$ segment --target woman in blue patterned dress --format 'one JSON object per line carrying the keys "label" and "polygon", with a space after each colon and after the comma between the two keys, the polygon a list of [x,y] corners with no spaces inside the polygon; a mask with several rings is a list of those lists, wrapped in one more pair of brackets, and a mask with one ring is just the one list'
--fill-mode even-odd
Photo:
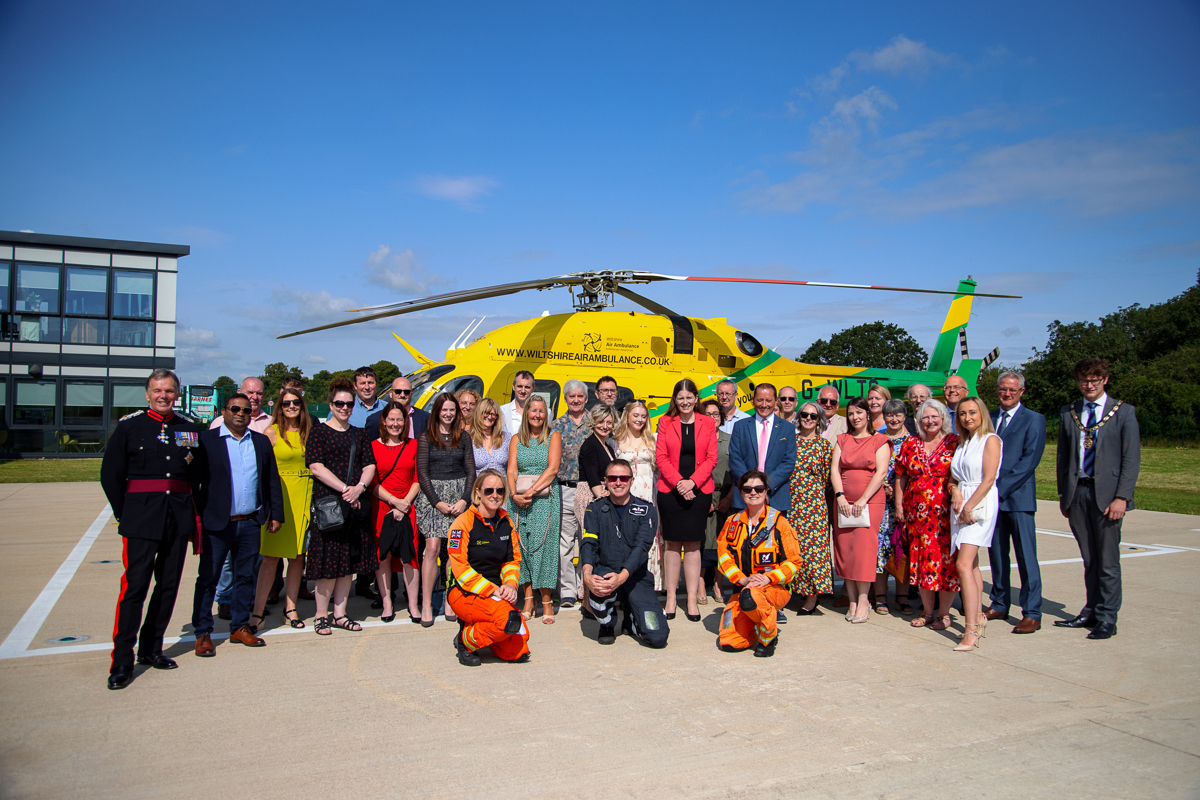
{"label": "woman in blue patterned dress", "polygon": [[524,599],[523,614],[527,620],[534,614],[534,588],[540,593],[544,624],[553,624],[554,614],[551,593],[557,585],[559,552],[558,537],[561,521],[561,498],[557,477],[562,451],[561,434],[551,430],[547,422],[548,413],[545,399],[534,394],[526,403],[518,432],[510,443],[507,475],[511,489],[510,514],[518,520],[518,532],[522,557],[520,581]]}
{"label": "woman in blue patterned dress", "polygon": [[908,601],[907,569],[900,567],[907,563],[904,559],[904,524],[897,521],[893,506],[894,500],[895,464],[903,443],[910,435],[905,427],[906,408],[902,400],[890,399],[882,406],[883,416],[886,426],[884,432],[892,441],[892,453],[884,486],[887,499],[879,532],[879,544],[874,606],[877,614],[888,614],[887,600],[888,568],[890,562],[897,583],[896,598],[899,613],[906,615],[913,613]]}
{"label": "woman in blue patterned dress", "polygon": [[508,465],[511,436],[504,428],[498,406],[491,398],[483,398],[474,407],[470,429],[477,473],[485,469],[495,469],[503,474],[507,471]]}

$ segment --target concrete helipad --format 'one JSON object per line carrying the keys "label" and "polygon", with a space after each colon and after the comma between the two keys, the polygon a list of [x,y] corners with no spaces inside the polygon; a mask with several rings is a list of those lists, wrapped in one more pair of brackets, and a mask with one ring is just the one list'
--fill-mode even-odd
{"label": "concrete helipad", "polygon": [[256,650],[218,640],[215,659],[197,660],[188,637],[196,559],[190,557],[168,636],[184,637],[166,650],[181,663],[175,672],[142,671],[123,692],[105,689],[114,605],[121,573],[120,543],[98,484],[0,484],[0,721],[0,789],[5,797],[310,797],[849,797],[1200,797],[1200,641],[1193,612],[1200,606],[1200,518],[1135,510],[1124,525],[1124,604],[1117,637],[1100,643],[1048,623],[1076,613],[1083,600],[1082,564],[1056,506],[1042,502],[1038,520],[1046,628],[1031,636],[1010,635],[1011,623],[993,622],[979,651],[954,654],[951,634],[911,628],[901,617],[873,615],[870,624],[851,626],[836,612],[788,620],[774,659],[715,650],[716,606],[708,604],[703,622],[674,621],[668,649],[650,652],[625,637],[604,648],[575,611],[562,612],[555,625],[532,624],[532,663],[462,668],[453,657],[451,623],[424,629],[402,621],[383,626],[364,600],[354,599],[350,616],[369,622],[365,631],[318,637],[311,631],[312,602],[300,604],[306,630],[280,629],[280,606],[267,618],[268,646]]}

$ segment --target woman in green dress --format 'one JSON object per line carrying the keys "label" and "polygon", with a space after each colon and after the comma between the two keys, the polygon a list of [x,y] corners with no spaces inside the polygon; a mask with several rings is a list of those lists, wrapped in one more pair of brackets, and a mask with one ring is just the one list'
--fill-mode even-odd
{"label": "woman in green dress", "polygon": [[263,558],[258,577],[252,620],[257,620],[256,626],[262,622],[265,604],[281,558],[287,558],[285,617],[293,628],[304,628],[305,624],[299,617],[296,605],[303,575],[305,537],[309,524],[312,487],[311,473],[305,464],[305,448],[312,421],[299,389],[283,389],[273,409],[271,423],[264,432],[272,444],[282,484],[285,508],[285,521],[279,530],[272,533],[264,526],[261,532],[260,552]]}
{"label": "woman in green dress", "polygon": [[827,425],[825,417],[817,403],[805,402],[797,412],[797,461],[790,480],[791,510],[786,515],[797,535],[801,557],[798,571],[790,586],[792,592],[807,597],[798,615],[812,614],[816,609],[819,595],[833,593],[829,515],[826,499],[826,488],[830,475],[833,447],[821,434]]}
{"label": "woman in green dress", "polygon": [[562,448],[560,433],[550,430],[547,420],[548,414],[545,399],[535,395],[526,402],[518,432],[510,446],[507,472],[512,494],[509,512],[517,519],[521,558],[520,580],[524,601],[522,614],[528,620],[534,613],[534,588],[540,592],[544,624],[553,624],[554,614],[551,593],[557,584],[559,551],[558,539],[561,517],[561,498],[557,478]]}

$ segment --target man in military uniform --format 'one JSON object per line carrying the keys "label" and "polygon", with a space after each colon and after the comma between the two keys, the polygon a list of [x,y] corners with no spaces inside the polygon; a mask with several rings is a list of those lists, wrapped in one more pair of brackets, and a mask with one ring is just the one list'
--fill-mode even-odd
{"label": "man in military uniform", "polygon": [[593,500],[584,513],[581,554],[582,578],[589,592],[588,604],[600,624],[598,643],[614,644],[617,603],[622,602],[625,612],[622,631],[647,646],[661,648],[666,646],[669,630],[663,609],[654,592],[653,579],[648,570],[648,557],[657,527],[657,513],[653,506],[630,493],[633,472],[630,463],[618,458],[607,465],[604,480],[610,495]]}
{"label": "man in military uniform", "polygon": [[[147,409],[121,418],[106,446],[101,472],[101,483],[119,525],[118,532],[123,538],[123,562],[125,569],[117,605],[109,689],[123,689],[133,677],[134,643],[138,643],[137,663],[160,669],[175,669],[177,663],[162,654],[163,640],[174,606],[189,539],[199,542],[197,513],[192,497],[204,472],[198,441],[199,428],[190,420],[172,412],[179,390],[179,380],[171,370],[155,369],[146,381]],[[152,575],[156,584],[142,625],[142,611]]]}

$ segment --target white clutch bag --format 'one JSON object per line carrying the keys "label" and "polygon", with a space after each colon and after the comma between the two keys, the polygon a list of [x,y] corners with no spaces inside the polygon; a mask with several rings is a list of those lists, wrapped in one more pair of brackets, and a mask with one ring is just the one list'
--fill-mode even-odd
{"label": "white clutch bag", "polygon": [[854,528],[866,528],[871,526],[869,511],[865,506],[858,516],[846,516],[839,510],[837,516],[838,526],[843,529]]}
{"label": "white clutch bag", "polygon": [[990,493],[983,498],[983,499],[972,512],[972,523],[980,523],[994,514],[995,497]]}

